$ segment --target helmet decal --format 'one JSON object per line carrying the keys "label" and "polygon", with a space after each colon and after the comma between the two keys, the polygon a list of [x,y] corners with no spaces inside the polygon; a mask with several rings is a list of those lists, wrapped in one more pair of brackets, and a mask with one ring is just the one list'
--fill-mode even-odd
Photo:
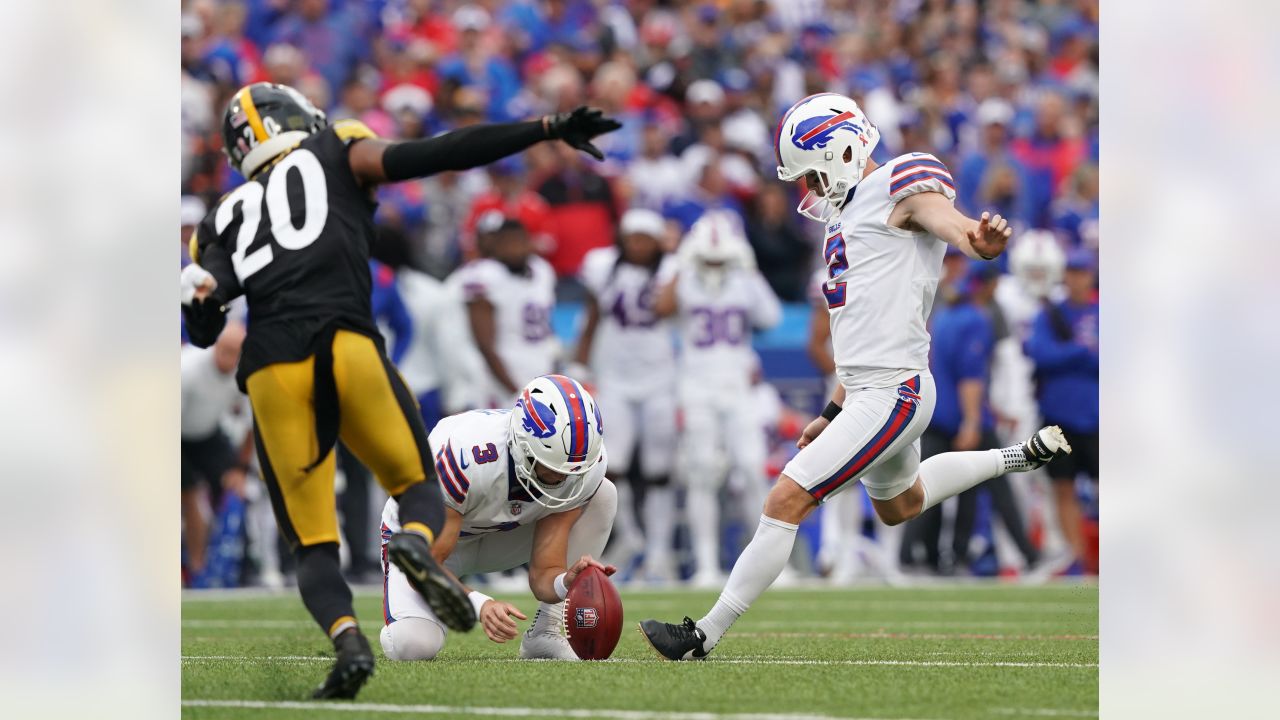
{"label": "helmet decal", "polygon": [[805,150],[810,150],[816,148],[824,148],[832,139],[835,132],[842,129],[853,131],[866,146],[867,141],[863,135],[864,129],[853,121],[857,116],[852,112],[847,111],[826,116],[819,116],[800,121],[791,136],[791,141],[795,146]]}
{"label": "helmet decal", "polygon": [[555,435],[555,423],[556,417],[554,411],[547,405],[533,398],[529,391],[525,389],[518,403],[523,411],[523,425],[524,429],[538,439],[545,439]]}
{"label": "helmet decal", "polygon": [[569,462],[580,462],[585,460],[588,452],[588,434],[586,406],[581,393],[576,383],[568,378],[561,375],[546,375],[547,379],[551,380],[564,398],[570,412],[569,436],[566,446]]}
{"label": "helmet decal", "polygon": [[598,434],[603,435],[603,422],[601,413],[598,404],[594,405],[594,412],[596,420],[596,426]]}

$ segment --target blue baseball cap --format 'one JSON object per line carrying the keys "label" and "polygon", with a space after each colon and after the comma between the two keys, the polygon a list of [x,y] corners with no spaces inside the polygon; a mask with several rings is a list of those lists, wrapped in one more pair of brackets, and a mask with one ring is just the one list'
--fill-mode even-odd
{"label": "blue baseball cap", "polygon": [[1079,247],[1071,250],[1067,253],[1066,266],[1067,269],[1083,270],[1094,270],[1096,263],[1094,252],[1086,248]]}

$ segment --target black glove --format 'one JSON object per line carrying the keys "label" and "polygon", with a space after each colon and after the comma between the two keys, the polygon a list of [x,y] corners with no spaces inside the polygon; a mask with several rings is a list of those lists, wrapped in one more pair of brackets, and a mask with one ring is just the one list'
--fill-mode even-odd
{"label": "black glove", "polygon": [[604,117],[601,110],[580,106],[571,112],[545,116],[544,123],[548,137],[561,139],[573,148],[587,152],[598,160],[604,160],[604,154],[589,141],[596,136],[619,129],[622,125],[614,119]]}

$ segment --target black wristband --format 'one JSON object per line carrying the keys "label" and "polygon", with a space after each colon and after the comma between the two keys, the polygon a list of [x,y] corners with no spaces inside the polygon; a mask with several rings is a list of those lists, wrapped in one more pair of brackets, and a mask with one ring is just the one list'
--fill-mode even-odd
{"label": "black wristband", "polygon": [[829,421],[834,420],[835,418],[842,410],[841,406],[832,401],[828,403],[820,415]]}

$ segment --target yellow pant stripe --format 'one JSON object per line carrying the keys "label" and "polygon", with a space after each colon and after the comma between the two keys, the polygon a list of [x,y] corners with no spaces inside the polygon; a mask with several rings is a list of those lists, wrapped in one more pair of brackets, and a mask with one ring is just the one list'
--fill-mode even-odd
{"label": "yellow pant stripe", "polygon": [[258,142],[260,143],[268,139],[261,117],[252,99],[250,87],[244,87],[237,95],[237,100],[245,114]]}

